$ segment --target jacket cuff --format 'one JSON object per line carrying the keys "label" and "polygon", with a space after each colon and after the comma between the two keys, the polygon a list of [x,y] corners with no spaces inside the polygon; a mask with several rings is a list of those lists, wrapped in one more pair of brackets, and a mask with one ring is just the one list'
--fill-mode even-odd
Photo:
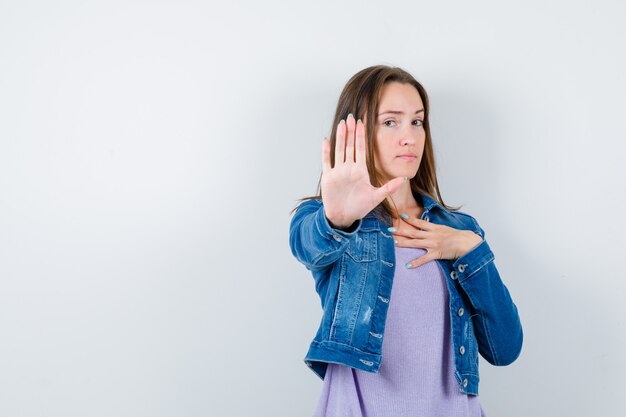
{"label": "jacket cuff", "polygon": [[452,266],[460,283],[470,278],[489,263],[493,261],[495,257],[486,240],[483,239],[483,241],[467,253],[455,260]]}
{"label": "jacket cuff", "polygon": [[339,243],[343,243],[343,242],[348,240],[359,231],[361,227],[362,221],[361,219],[357,220],[356,225],[351,232],[347,232],[343,230],[337,228],[333,228],[326,217],[324,210],[322,205],[318,211],[315,222],[317,227],[318,232],[326,239],[332,239]]}

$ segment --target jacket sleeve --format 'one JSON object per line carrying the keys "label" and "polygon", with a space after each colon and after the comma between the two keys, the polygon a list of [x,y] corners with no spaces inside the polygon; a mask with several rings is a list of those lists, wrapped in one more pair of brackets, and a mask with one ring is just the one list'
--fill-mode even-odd
{"label": "jacket sleeve", "polygon": [[340,258],[347,249],[350,238],[360,230],[362,220],[358,220],[350,232],[334,228],[330,225],[325,215],[322,202],[315,199],[305,201],[299,205],[290,223],[289,238],[290,247],[293,255],[310,270],[320,270],[330,265]]}
{"label": "jacket sleeve", "polygon": [[467,295],[477,315],[473,318],[475,324],[474,328],[476,335],[480,353],[489,363],[499,366],[509,365],[516,360],[521,351],[523,340],[523,333],[520,319],[517,308],[501,278],[494,262],[494,255],[484,237],[485,233],[476,220],[470,216],[474,223],[478,234],[483,238],[482,242],[470,251],[454,261],[453,267],[462,288]]}

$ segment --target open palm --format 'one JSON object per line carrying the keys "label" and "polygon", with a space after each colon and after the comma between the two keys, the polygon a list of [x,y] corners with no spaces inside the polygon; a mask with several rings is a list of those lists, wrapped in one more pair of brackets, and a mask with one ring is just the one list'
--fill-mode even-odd
{"label": "open palm", "polygon": [[365,127],[361,120],[355,123],[355,118],[349,115],[346,122],[342,120],[338,125],[337,129],[334,166],[331,167],[330,143],[327,139],[323,141],[322,150],[323,169],[321,183],[322,199],[326,216],[333,226],[340,228],[347,228],[357,220],[362,218],[379,204],[390,194],[396,191],[401,185],[405,179],[400,177],[390,181],[378,189],[371,185],[366,163],[365,140]]}

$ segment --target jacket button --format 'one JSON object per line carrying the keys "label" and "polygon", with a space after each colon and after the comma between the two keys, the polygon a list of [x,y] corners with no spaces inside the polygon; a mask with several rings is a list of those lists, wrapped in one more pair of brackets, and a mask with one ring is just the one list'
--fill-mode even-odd
{"label": "jacket button", "polygon": [[455,280],[456,280],[458,276],[456,271],[452,270],[454,271],[451,271],[451,275],[450,273],[452,279]]}
{"label": "jacket button", "polygon": [[337,235],[333,235],[333,237],[337,242],[341,242],[341,238]]}
{"label": "jacket button", "polygon": [[465,347],[463,346],[461,346],[459,350],[461,355],[464,355],[465,351]]}
{"label": "jacket button", "polygon": [[459,317],[463,316],[464,312],[464,310],[462,307],[458,309],[457,313]]}
{"label": "jacket button", "polygon": [[464,272],[467,265],[466,264],[462,264],[458,266],[458,268],[459,272],[463,273]]}
{"label": "jacket button", "polygon": [[462,383],[464,388],[466,388],[468,384],[468,380],[466,379],[464,379]]}

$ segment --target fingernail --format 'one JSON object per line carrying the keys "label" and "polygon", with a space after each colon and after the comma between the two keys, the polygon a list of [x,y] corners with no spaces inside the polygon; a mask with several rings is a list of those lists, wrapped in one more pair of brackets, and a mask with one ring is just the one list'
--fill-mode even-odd
{"label": "fingernail", "polygon": [[340,123],[345,123],[345,120],[343,119],[341,119],[339,123],[342,124]]}
{"label": "fingernail", "polygon": [[406,183],[407,179],[406,175],[403,179],[403,184]]}
{"label": "fingernail", "polygon": [[395,246],[396,245],[398,244],[398,241],[394,239]]}
{"label": "fingernail", "polygon": [[408,269],[409,269],[413,266],[409,263],[408,263],[404,266]]}
{"label": "fingernail", "polygon": [[404,219],[408,219],[408,215],[404,214],[400,214],[400,216]]}
{"label": "fingernail", "polygon": [[349,118],[353,118],[354,117],[352,113],[350,113],[347,117]]}
{"label": "fingernail", "polygon": [[397,231],[396,228],[392,227],[389,227],[387,230],[390,232],[395,232]]}

